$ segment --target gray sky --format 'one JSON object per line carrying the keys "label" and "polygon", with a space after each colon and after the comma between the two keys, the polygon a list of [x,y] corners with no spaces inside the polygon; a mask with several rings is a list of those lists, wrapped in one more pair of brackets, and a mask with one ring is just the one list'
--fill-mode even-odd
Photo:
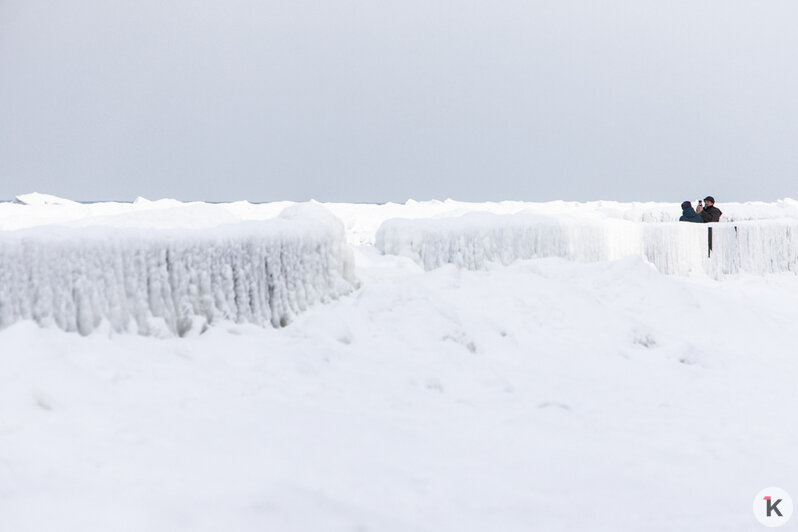
{"label": "gray sky", "polygon": [[84,0],[78,1],[0,0],[0,199],[35,190],[83,200],[175,197],[216,201],[251,200],[403,201],[407,199],[644,200],[680,201],[711,194],[719,201],[771,200],[798,196],[798,1],[518,1],[488,2],[419,0],[255,1]]}

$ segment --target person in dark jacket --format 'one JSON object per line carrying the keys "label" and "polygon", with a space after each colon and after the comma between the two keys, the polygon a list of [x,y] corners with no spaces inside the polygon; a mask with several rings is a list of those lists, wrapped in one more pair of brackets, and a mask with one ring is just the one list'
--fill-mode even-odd
{"label": "person in dark jacket", "polygon": [[711,196],[707,196],[704,200],[705,205],[703,208],[700,204],[696,212],[700,215],[704,222],[708,223],[711,222],[719,222],[722,212],[721,210],[714,206],[714,198]]}
{"label": "person in dark jacket", "polygon": [[689,201],[684,201],[681,205],[683,211],[682,215],[679,219],[679,221],[691,222],[698,223],[703,223],[704,221],[702,217],[698,214],[696,212]]}

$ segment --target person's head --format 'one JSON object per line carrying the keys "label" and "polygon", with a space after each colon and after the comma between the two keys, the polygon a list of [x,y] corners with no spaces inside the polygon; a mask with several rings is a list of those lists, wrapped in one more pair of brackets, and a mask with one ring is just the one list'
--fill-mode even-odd
{"label": "person's head", "polygon": [[685,210],[692,207],[691,202],[689,201],[685,201],[681,204],[681,208],[684,210]]}
{"label": "person's head", "polygon": [[710,206],[714,205],[715,202],[713,197],[712,196],[708,196],[704,198],[704,201],[705,205]]}

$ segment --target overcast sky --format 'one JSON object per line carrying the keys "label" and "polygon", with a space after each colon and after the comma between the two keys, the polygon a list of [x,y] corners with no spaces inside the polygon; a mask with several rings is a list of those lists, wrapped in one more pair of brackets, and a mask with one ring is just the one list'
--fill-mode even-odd
{"label": "overcast sky", "polygon": [[585,1],[338,1],[0,0],[0,200],[35,190],[82,200],[152,198],[271,201],[278,199],[377,202],[450,197],[465,200],[685,200],[713,194],[719,203],[798,196],[798,1]]}

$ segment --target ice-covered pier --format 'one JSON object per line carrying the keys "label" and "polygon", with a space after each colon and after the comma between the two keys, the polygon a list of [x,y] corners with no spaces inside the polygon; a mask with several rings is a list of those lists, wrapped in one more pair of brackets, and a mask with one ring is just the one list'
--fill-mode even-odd
{"label": "ice-covered pier", "polygon": [[409,257],[428,270],[450,263],[468,269],[484,269],[490,262],[507,264],[515,260],[548,257],[557,257],[583,262],[616,260],[631,255],[642,255],[663,273],[684,275],[694,272],[703,272],[715,277],[743,272],[759,274],[798,271],[798,219],[748,220],[707,224],[671,222],[638,222],[608,217],[580,218],[523,213],[504,215],[480,212],[456,217],[432,219],[394,219],[385,221],[377,232],[376,245],[383,253]]}
{"label": "ice-covered pier", "polygon": [[699,272],[717,278],[737,273],[765,274],[798,271],[798,202],[788,199],[773,203],[724,204],[724,222],[713,224],[678,223],[678,205],[660,203],[568,202],[530,203],[521,202],[469,203],[450,201],[408,202],[404,204],[295,204],[291,202],[208,204],[170,200],[85,204],[32,193],[0,205],[0,328],[25,320],[87,334],[99,328],[161,336],[194,334],[222,320],[280,327],[311,306],[350,292],[357,286],[352,246],[374,246],[384,254],[409,257],[428,271],[447,264],[474,270],[524,259],[555,257],[581,262],[611,261],[629,256],[642,256],[664,274],[687,275]]}
{"label": "ice-covered pier", "polygon": [[199,332],[209,324],[222,320],[282,327],[310,306],[350,292],[356,284],[351,250],[346,242],[342,224],[319,206],[303,205],[286,209],[281,216],[270,220],[243,222],[205,229],[158,229],[91,227],[38,227],[25,230],[0,232],[0,328],[24,319],[86,335],[106,323],[115,331],[128,331],[148,335],[182,335]]}

